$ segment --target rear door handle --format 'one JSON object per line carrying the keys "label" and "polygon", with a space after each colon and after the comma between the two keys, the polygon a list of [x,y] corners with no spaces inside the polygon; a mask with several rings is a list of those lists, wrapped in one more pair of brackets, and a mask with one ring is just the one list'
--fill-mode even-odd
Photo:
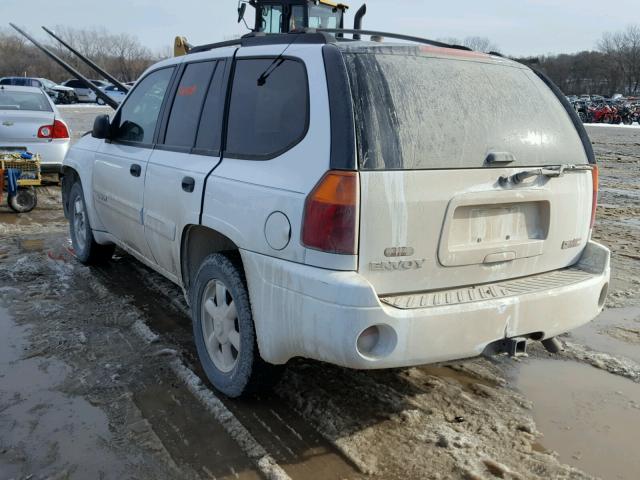
{"label": "rear door handle", "polygon": [[190,193],[194,191],[195,186],[195,182],[194,178],[190,177],[184,177],[182,180],[182,189],[186,192]]}
{"label": "rear door handle", "polygon": [[141,166],[137,164],[132,164],[130,167],[130,174],[135,177],[140,177],[141,173]]}

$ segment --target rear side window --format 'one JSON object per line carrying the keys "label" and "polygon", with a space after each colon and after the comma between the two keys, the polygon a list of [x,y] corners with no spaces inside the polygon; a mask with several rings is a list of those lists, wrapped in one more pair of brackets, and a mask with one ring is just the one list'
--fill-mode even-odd
{"label": "rear side window", "polygon": [[136,142],[144,144],[152,144],[159,114],[169,82],[173,73],[174,68],[164,68],[151,73],[138,83],[126,99],[117,116],[113,140],[118,141]]}
{"label": "rear side window", "polygon": [[479,60],[433,57],[417,51],[405,53],[344,53],[351,84],[358,141],[360,168],[372,170],[397,169],[445,169],[482,167],[490,153],[509,153],[516,159],[508,166],[537,166],[564,163],[587,163],[587,158],[582,143],[569,115],[550,89],[529,69]]}
{"label": "rear side window", "polygon": [[214,70],[217,62],[200,62],[187,65],[178,86],[169,118],[164,143],[167,145],[192,148],[194,144],[203,103]]}
{"label": "rear side window", "polygon": [[237,61],[232,89],[228,123],[226,155],[235,158],[258,159],[269,159],[283,153],[304,139],[308,126],[309,106],[307,73],[304,64],[300,61],[282,58],[278,59],[268,59],[242,59]]}

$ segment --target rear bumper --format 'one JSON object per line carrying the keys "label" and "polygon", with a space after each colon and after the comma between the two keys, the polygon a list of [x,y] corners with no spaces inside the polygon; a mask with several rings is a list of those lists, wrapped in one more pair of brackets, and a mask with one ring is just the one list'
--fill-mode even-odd
{"label": "rear bumper", "polygon": [[18,147],[25,148],[30,152],[39,154],[41,158],[41,170],[45,173],[58,173],[62,166],[63,161],[70,146],[70,139],[54,139],[48,142],[28,143],[30,142],[16,142],[12,143],[2,142],[0,145],[0,150],[4,147]]}
{"label": "rear bumper", "polygon": [[[423,308],[401,309],[382,303],[369,283],[355,272],[336,272],[284,261],[244,251],[242,255],[247,275],[260,353],[266,361],[280,365],[294,357],[306,357],[351,368],[370,369],[410,366],[472,357],[481,354],[489,344],[507,338],[523,336],[549,338],[568,331],[590,321],[598,315],[603,306],[610,275],[610,254],[607,248],[591,241],[585,249],[579,263],[574,267],[586,273],[579,281],[546,289],[472,302]],[[371,351],[363,353],[357,347],[358,338],[363,331],[372,326],[378,327],[378,343]]]}

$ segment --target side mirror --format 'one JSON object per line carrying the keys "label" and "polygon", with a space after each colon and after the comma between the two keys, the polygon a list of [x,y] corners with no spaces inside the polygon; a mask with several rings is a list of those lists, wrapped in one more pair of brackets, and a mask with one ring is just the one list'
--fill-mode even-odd
{"label": "side mirror", "polygon": [[238,23],[240,23],[244,18],[244,17],[246,10],[246,3],[241,3],[241,4],[238,8]]}
{"label": "side mirror", "polygon": [[106,115],[100,115],[95,118],[92,133],[92,137],[99,139],[107,139],[109,135],[110,127],[110,123],[109,116],[105,114]]}

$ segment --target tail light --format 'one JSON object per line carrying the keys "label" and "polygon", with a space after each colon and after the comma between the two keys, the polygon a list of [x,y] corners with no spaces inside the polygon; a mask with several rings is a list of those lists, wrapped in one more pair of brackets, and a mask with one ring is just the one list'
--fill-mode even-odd
{"label": "tail light", "polygon": [[597,206],[598,197],[599,181],[599,172],[598,167],[599,166],[595,165],[592,170],[593,191],[592,202],[592,207],[590,224],[590,228],[593,228],[595,222]]}
{"label": "tail light", "polygon": [[306,199],[302,231],[302,243],[306,247],[336,254],[355,254],[357,247],[357,225],[359,198],[359,180],[356,172],[330,171],[323,177]]}
{"label": "tail light", "polygon": [[68,128],[66,124],[60,120],[55,120],[53,125],[47,125],[40,127],[37,134],[38,138],[60,139],[69,138],[69,133]]}

